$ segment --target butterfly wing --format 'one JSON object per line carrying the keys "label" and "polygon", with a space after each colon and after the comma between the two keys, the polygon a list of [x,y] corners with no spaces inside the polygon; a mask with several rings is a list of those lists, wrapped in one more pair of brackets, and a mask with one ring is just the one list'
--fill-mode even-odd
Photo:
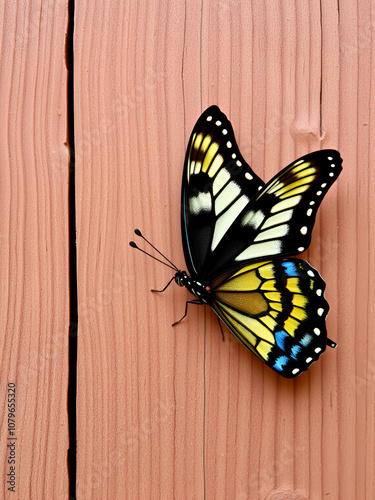
{"label": "butterfly wing", "polygon": [[238,265],[261,258],[296,255],[306,250],[310,244],[312,231],[319,206],[328,190],[337,178],[342,169],[341,165],[342,161],[338,152],[334,150],[322,150],[306,155],[285,168],[269,182],[264,187],[248,207],[241,213],[235,226],[229,229],[228,236],[240,226],[243,237],[248,243],[245,249],[234,258],[234,262]]}
{"label": "butterfly wing", "polygon": [[[272,261],[264,261],[248,265],[215,280],[212,284],[212,307],[229,329],[245,346],[275,371],[287,378],[293,378],[309,368],[325,350],[327,342],[325,320],[329,307],[324,297],[325,284],[318,272],[305,261],[298,259],[279,259]],[[333,348],[337,345],[329,341]]]}
{"label": "butterfly wing", "polygon": [[186,155],[182,186],[182,235],[185,257],[189,271],[194,278],[209,282],[221,273],[256,260],[294,255],[303,252],[309,245],[317,210],[324,196],[340,173],[342,161],[338,152],[333,150],[322,150],[307,155],[287,166],[265,185],[254,173],[241,156],[229,121],[217,107],[213,106],[204,112],[195,126],[190,139]]}
{"label": "butterfly wing", "polygon": [[195,278],[204,276],[212,266],[212,245],[218,231],[224,224],[227,229],[239,213],[264,184],[245,161],[239,151],[230,122],[217,106],[211,106],[201,115],[192,132],[187,149],[184,168],[182,186],[182,236],[185,259],[190,274]]}

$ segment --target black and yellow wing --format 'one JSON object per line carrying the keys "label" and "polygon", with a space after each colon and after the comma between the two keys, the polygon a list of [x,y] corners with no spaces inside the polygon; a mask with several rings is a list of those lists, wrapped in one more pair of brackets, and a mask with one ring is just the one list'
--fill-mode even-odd
{"label": "black and yellow wing", "polygon": [[[181,220],[183,248],[188,271],[193,278],[206,280],[218,274],[217,269],[225,269],[235,256],[246,248],[241,235],[237,235],[236,241],[232,242],[226,237],[231,226],[243,209],[249,206],[249,202],[265,184],[253,171],[241,155],[235,139],[233,129],[230,122],[217,106],[211,106],[199,118],[192,132],[187,149],[183,174]],[[238,236],[241,240],[239,247],[237,244]],[[223,257],[222,252],[228,252]]]}
{"label": "black and yellow wing", "polygon": [[331,347],[337,347],[334,342],[327,340],[325,321],[329,306],[324,297],[325,284],[318,272],[305,261],[298,259],[279,259],[271,261],[264,261],[248,265],[220,277],[213,282],[211,292],[212,301],[210,305],[235,336],[251,351],[269,366],[284,377],[293,378],[309,368],[312,363],[317,360],[324,351],[328,342]]}

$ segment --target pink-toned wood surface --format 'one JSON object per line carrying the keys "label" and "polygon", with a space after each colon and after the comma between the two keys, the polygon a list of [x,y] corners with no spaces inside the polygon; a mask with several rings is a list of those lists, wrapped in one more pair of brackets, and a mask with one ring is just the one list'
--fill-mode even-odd
{"label": "pink-toned wood surface", "polygon": [[[68,489],[67,454],[68,440],[67,404],[69,309],[68,253],[68,207],[67,203],[69,154],[65,144],[67,136],[67,113],[65,51],[65,37],[67,22],[67,2],[60,0],[46,2],[38,1],[0,2],[0,112],[1,122],[0,145],[0,358],[0,392],[1,410],[0,459],[2,480],[0,494],[1,499],[66,498]],[[8,384],[15,384],[15,430],[12,426],[13,413],[11,403],[8,411]],[[10,467],[15,467],[15,493],[7,489],[11,486]]]}
{"label": "pink-toned wood surface", "polygon": [[[75,33],[76,77],[77,232],[79,297],[78,414],[78,493],[81,498],[119,498],[124,493],[129,498],[188,498],[335,499],[374,498],[375,341],[373,334],[373,283],[374,149],[374,4],[369,1],[252,2],[224,0],[217,2],[98,2],[77,3]],[[181,317],[189,293],[172,285],[163,295],[149,293],[151,288],[164,286],[172,275],[167,269],[128,247],[135,226],[179,266],[184,267],[180,236],[180,183],[186,145],[191,130],[202,109],[217,103],[231,119],[243,155],[265,180],[298,156],[320,148],[339,148],[344,160],[344,171],[323,202],[306,259],[321,272],[327,284],[326,295],[331,307],[327,323],[329,336],[340,343],[297,380],[284,380],[258,361],[228,333],[223,343],[216,319],[208,309],[191,307],[187,319],[173,329],[170,324]]]}
{"label": "pink-toned wood surface", "polygon": [[[98,0],[75,1],[74,70],[78,299],[77,498],[201,499],[373,499],[375,495],[375,444],[374,233],[375,91],[374,3],[369,0],[288,1],[192,0],[187,2]],[[67,24],[67,0],[0,2],[0,117],[0,165],[1,401],[0,461],[3,475],[1,498],[66,498],[68,494],[67,456],[68,440],[67,403],[69,298],[68,237],[68,171],[65,39]],[[265,181],[296,157],[320,148],[339,148],[345,168],[320,208],[311,245],[305,256],[324,276],[330,309],[327,324],[329,336],[340,344],[337,350],[328,350],[311,369],[296,380],[285,380],[273,373],[226,332],[224,343],[215,317],[208,308],[192,306],[186,319],[174,329],[170,325],[182,316],[189,293],[173,285],[162,295],[152,294],[149,288],[165,286],[172,274],[164,267],[128,247],[136,226],[180,267],[185,267],[180,236],[180,185],[186,145],[195,120],[209,104],[218,104],[231,120],[244,157]],[[16,495],[7,491],[8,455],[7,383],[16,382]]]}
{"label": "pink-toned wood surface", "polygon": [[[248,2],[236,0],[174,2],[161,1],[113,2],[76,3],[75,46],[75,95],[79,325],[78,374],[78,465],[77,488],[79,498],[138,498],[335,499],[374,498],[375,345],[373,322],[374,173],[374,2],[367,1]],[[242,153],[258,174],[267,180],[296,157],[320,148],[338,148],[344,160],[344,171],[322,204],[306,259],[321,272],[327,284],[326,295],[331,307],[327,323],[329,336],[340,344],[336,351],[330,350],[297,380],[285,380],[266,368],[227,332],[223,343],[216,319],[209,309],[190,307],[188,317],[174,329],[170,324],[182,316],[189,293],[172,285],[163,295],[152,294],[149,288],[165,286],[171,276],[170,271],[127,246],[136,226],[179,266],[184,267],[180,235],[180,185],[185,150],[190,132],[202,109],[217,103],[232,121]]]}

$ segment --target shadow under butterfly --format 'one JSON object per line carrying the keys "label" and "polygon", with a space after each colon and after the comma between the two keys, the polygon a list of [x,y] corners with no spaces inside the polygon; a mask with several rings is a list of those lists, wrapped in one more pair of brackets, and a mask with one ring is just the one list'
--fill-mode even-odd
{"label": "shadow under butterfly", "polygon": [[266,184],[252,170],[239,151],[230,122],[217,106],[211,106],[199,118],[192,132],[187,149],[183,173],[181,222],[183,247],[188,273],[179,269],[135,229],[136,234],[144,239],[164,260],[159,259],[141,249],[133,241],[129,244],[171,268],[176,273],[162,291],[174,280],[178,285],[186,287],[196,299],[187,301],[184,317],[189,303],[209,305],[230,330],[246,347],[271,368],[284,377],[293,378],[309,368],[325,350],[326,346],[337,347],[336,343],[327,338],[325,322],[329,306],[324,297],[325,284],[318,272],[304,260],[288,257],[299,254],[308,248],[317,211],[323,198],[342,170],[340,154],[334,150],[320,150],[303,156],[285,168]]}

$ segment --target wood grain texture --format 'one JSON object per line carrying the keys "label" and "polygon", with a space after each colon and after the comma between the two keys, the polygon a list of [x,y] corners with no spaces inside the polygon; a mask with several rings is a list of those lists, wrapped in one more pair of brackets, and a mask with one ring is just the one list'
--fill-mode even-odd
{"label": "wood grain texture", "polygon": [[[75,46],[75,101],[79,331],[78,376],[78,498],[199,498],[274,499],[374,498],[375,348],[373,334],[374,275],[372,219],[374,215],[374,103],[374,4],[368,0],[267,2],[231,0],[200,2],[141,1],[129,3],[112,0],[76,3]],[[326,352],[319,362],[297,380],[283,380],[251,355],[227,332],[223,343],[216,319],[209,309],[190,307],[188,318],[173,329],[170,324],[181,317],[189,293],[172,285],[162,296],[148,290],[166,285],[171,272],[127,246],[135,226],[179,266],[184,267],[180,235],[180,187],[183,161],[189,134],[202,109],[217,103],[232,121],[241,151],[257,173],[267,180],[296,157],[320,148],[338,148],[344,160],[344,171],[321,206],[306,259],[321,272],[327,284],[326,295],[331,307],[327,323],[329,336],[340,344],[338,349]]]}
{"label": "wood grain texture", "polygon": [[[65,50],[65,34],[67,22],[67,3],[60,1],[0,2],[0,56],[1,60],[0,85],[0,114],[2,122],[2,131],[0,135],[0,217],[1,231],[0,260],[1,303],[0,314],[0,375],[1,425],[0,454],[2,481],[0,498],[66,498],[68,486],[67,463],[68,434],[67,409],[69,306],[68,262],[68,211],[67,200],[69,155],[65,144],[67,135],[67,116]],[[8,491],[10,444],[8,426],[7,383],[16,383],[15,448],[15,493]]]}

